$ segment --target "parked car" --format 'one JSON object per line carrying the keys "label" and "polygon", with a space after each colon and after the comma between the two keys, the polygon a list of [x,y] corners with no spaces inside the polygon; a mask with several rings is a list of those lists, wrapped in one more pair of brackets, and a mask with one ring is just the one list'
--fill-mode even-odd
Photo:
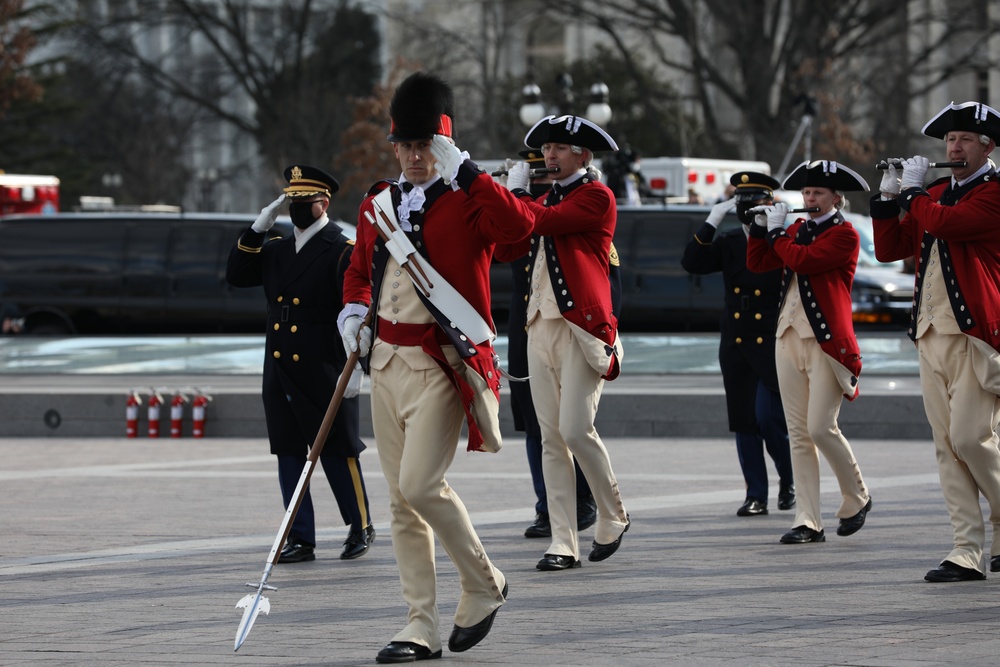
{"label": "parked car", "polygon": [[[708,206],[669,205],[655,206],[619,207],[614,242],[620,259],[623,295],[620,327],[623,332],[717,331],[722,310],[724,288],[721,272],[701,276],[688,274],[680,264],[684,248],[712,209]],[[858,229],[862,244],[853,290],[855,323],[858,328],[906,326],[913,292],[911,276],[902,273],[902,264],[884,265],[875,260],[870,218],[847,212],[846,216]],[[497,264],[492,269],[494,317],[502,331],[510,305],[511,273],[508,266]],[[726,216],[719,229],[721,233],[739,226],[736,214]]]}
{"label": "parked car", "polygon": [[[233,288],[225,282],[226,262],[230,249],[255,215],[124,213],[83,213],[42,216],[22,215],[0,217],[0,305],[23,318],[23,333],[49,334],[250,333],[263,333],[266,322],[266,303],[261,288]],[[272,232],[283,235],[291,234],[291,221],[279,218]]]}

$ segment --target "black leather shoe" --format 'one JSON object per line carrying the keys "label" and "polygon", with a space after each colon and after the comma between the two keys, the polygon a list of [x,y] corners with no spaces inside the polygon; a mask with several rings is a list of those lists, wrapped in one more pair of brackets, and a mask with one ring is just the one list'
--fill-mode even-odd
{"label": "black leather shoe", "polygon": [[929,582],[934,582],[951,583],[965,581],[972,581],[985,580],[987,576],[977,570],[963,567],[945,559],[938,567],[927,572],[924,579]]}
{"label": "black leather shoe", "polygon": [[816,531],[806,526],[796,526],[780,538],[780,542],[784,544],[802,544],[816,542],[825,542],[825,535],[823,530]]}
{"label": "black leather shoe", "polygon": [[[484,639],[489,633],[496,615],[501,607],[497,607],[488,616],[478,623],[468,628],[463,628],[455,625],[449,638],[448,646],[450,651],[457,652],[463,652],[473,647]],[[508,591],[508,586],[506,582],[501,595],[506,599]]]}
{"label": "black leather shoe", "polygon": [[375,539],[375,531],[373,525],[369,524],[363,531],[351,531],[344,543],[344,548],[340,556],[341,559],[349,560],[358,558],[366,553]]}
{"label": "black leather shoe", "polygon": [[311,561],[315,560],[314,546],[297,541],[293,541],[286,544],[282,550],[277,562],[280,564],[285,563],[293,563]]}
{"label": "black leather shoe", "polygon": [[779,490],[777,506],[779,510],[789,510],[796,507],[796,493],[794,483],[786,486],[782,485]]}
{"label": "black leather shoe", "polygon": [[442,651],[431,652],[429,648],[419,644],[408,642],[390,642],[376,655],[376,663],[393,663],[414,662],[419,660],[436,659],[441,658]]}
{"label": "black leather shoe", "polygon": [[769,513],[768,512],[766,504],[754,498],[747,497],[744,503],[737,511],[736,515],[742,517],[766,515]]}
{"label": "black leather shoe", "polygon": [[621,544],[624,533],[628,531],[630,526],[630,520],[627,515],[627,522],[623,531],[616,540],[608,544],[600,544],[595,541],[592,544],[592,549],[588,557],[588,560],[595,562],[607,559],[617,551]]}
{"label": "black leather shoe", "polygon": [[537,513],[534,523],[525,530],[524,536],[527,538],[538,538],[551,537],[551,528],[548,515],[543,513]]}
{"label": "black leather shoe", "polygon": [[836,532],[840,536],[848,536],[854,534],[864,526],[867,514],[871,511],[872,505],[871,496],[865,506],[856,514],[851,517],[844,519],[840,519],[839,525]]}
{"label": "black leather shoe", "polygon": [[990,572],[1000,572],[1000,555],[995,556],[991,556],[990,563]]}
{"label": "black leather shoe", "polygon": [[597,516],[596,503],[592,495],[585,498],[578,498],[577,503],[577,530],[580,531],[586,530],[595,524]]}
{"label": "black leather shoe", "polygon": [[554,571],[577,568],[581,568],[581,562],[570,556],[551,554],[545,554],[541,560],[537,563],[536,568],[543,571]]}

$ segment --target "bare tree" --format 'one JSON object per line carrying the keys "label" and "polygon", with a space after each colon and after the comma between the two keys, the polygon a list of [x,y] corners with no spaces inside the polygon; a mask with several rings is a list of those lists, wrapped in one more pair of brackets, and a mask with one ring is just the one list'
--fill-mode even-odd
{"label": "bare tree", "polygon": [[42,90],[25,69],[24,63],[28,55],[36,43],[35,35],[26,26],[24,22],[27,17],[23,0],[0,0],[0,119],[14,102],[24,100],[33,101],[41,96]]}
{"label": "bare tree", "polygon": [[[225,125],[233,135],[249,137],[256,143],[266,172],[279,175],[284,167],[293,162],[310,163],[337,171],[336,145],[351,120],[351,100],[369,95],[381,76],[379,61],[380,42],[373,17],[348,0],[287,0],[267,4],[251,0],[170,0],[137,0],[132,3],[112,4],[109,15],[92,16],[77,11],[71,18],[78,51],[113,76],[118,73],[147,84],[158,101],[181,100],[198,113],[201,121]],[[255,165],[236,162],[223,178],[245,179]],[[202,129],[202,150],[211,145]]]}
{"label": "bare tree", "polygon": [[[690,99],[702,117],[706,131],[697,144],[702,154],[728,158],[739,137],[726,137],[719,116],[720,110],[730,108],[742,119],[742,134],[748,139],[740,157],[763,159],[778,166],[805,114],[804,100],[814,105],[817,132],[816,157],[826,155],[853,162],[866,161],[889,144],[898,145],[907,129],[907,106],[911,96],[934,87],[957,72],[982,68],[983,43],[997,29],[978,21],[955,22],[956,5],[978,4],[972,0],[934,5],[949,14],[941,17],[934,9],[917,17],[909,16],[907,0],[849,0],[823,3],[781,0],[565,0],[574,15],[605,32],[626,58],[634,58],[638,51],[687,83]],[[936,39],[923,40],[914,55],[908,56],[907,33],[915,29],[914,23],[944,22],[949,28]],[[930,67],[929,55],[947,47],[951,49],[944,69]],[[922,71],[922,89],[910,90],[907,73]]]}

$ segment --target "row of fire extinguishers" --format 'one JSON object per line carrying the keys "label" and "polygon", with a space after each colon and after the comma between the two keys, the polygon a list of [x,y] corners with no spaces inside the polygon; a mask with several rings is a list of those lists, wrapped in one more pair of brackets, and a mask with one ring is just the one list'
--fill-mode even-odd
{"label": "row of fire extinguishers", "polygon": [[[170,416],[170,438],[181,438],[184,434],[184,421],[185,405],[190,404],[191,426],[191,437],[200,438],[205,436],[206,405],[213,399],[206,392],[195,388],[188,391],[176,390],[170,400],[169,412]],[[134,389],[129,392],[126,402],[126,438],[135,438],[139,436],[139,416],[144,396],[148,397],[146,415],[148,426],[147,435],[151,438],[159,438],[161,430],[161,408],[164,404],[164,394],[155,389],[144,390]]]}

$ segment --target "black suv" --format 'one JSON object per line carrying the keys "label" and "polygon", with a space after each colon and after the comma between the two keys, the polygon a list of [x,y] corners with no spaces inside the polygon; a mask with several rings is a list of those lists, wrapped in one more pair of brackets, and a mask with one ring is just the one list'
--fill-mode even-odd
{"label": "black suv", "polygon": [[[254,214],[82,213],[41,216],[18,215],[0,218],[0,304],[6,313],[23,318],[24,333],[47,334],[205,333],[263,333],[266,320],[266,305],[261,288],[231,288],[225,281],[226,262],[231,247],[255,218]],[[286,219],[276,222],[275,234],[291,234],[291,223]]]}

